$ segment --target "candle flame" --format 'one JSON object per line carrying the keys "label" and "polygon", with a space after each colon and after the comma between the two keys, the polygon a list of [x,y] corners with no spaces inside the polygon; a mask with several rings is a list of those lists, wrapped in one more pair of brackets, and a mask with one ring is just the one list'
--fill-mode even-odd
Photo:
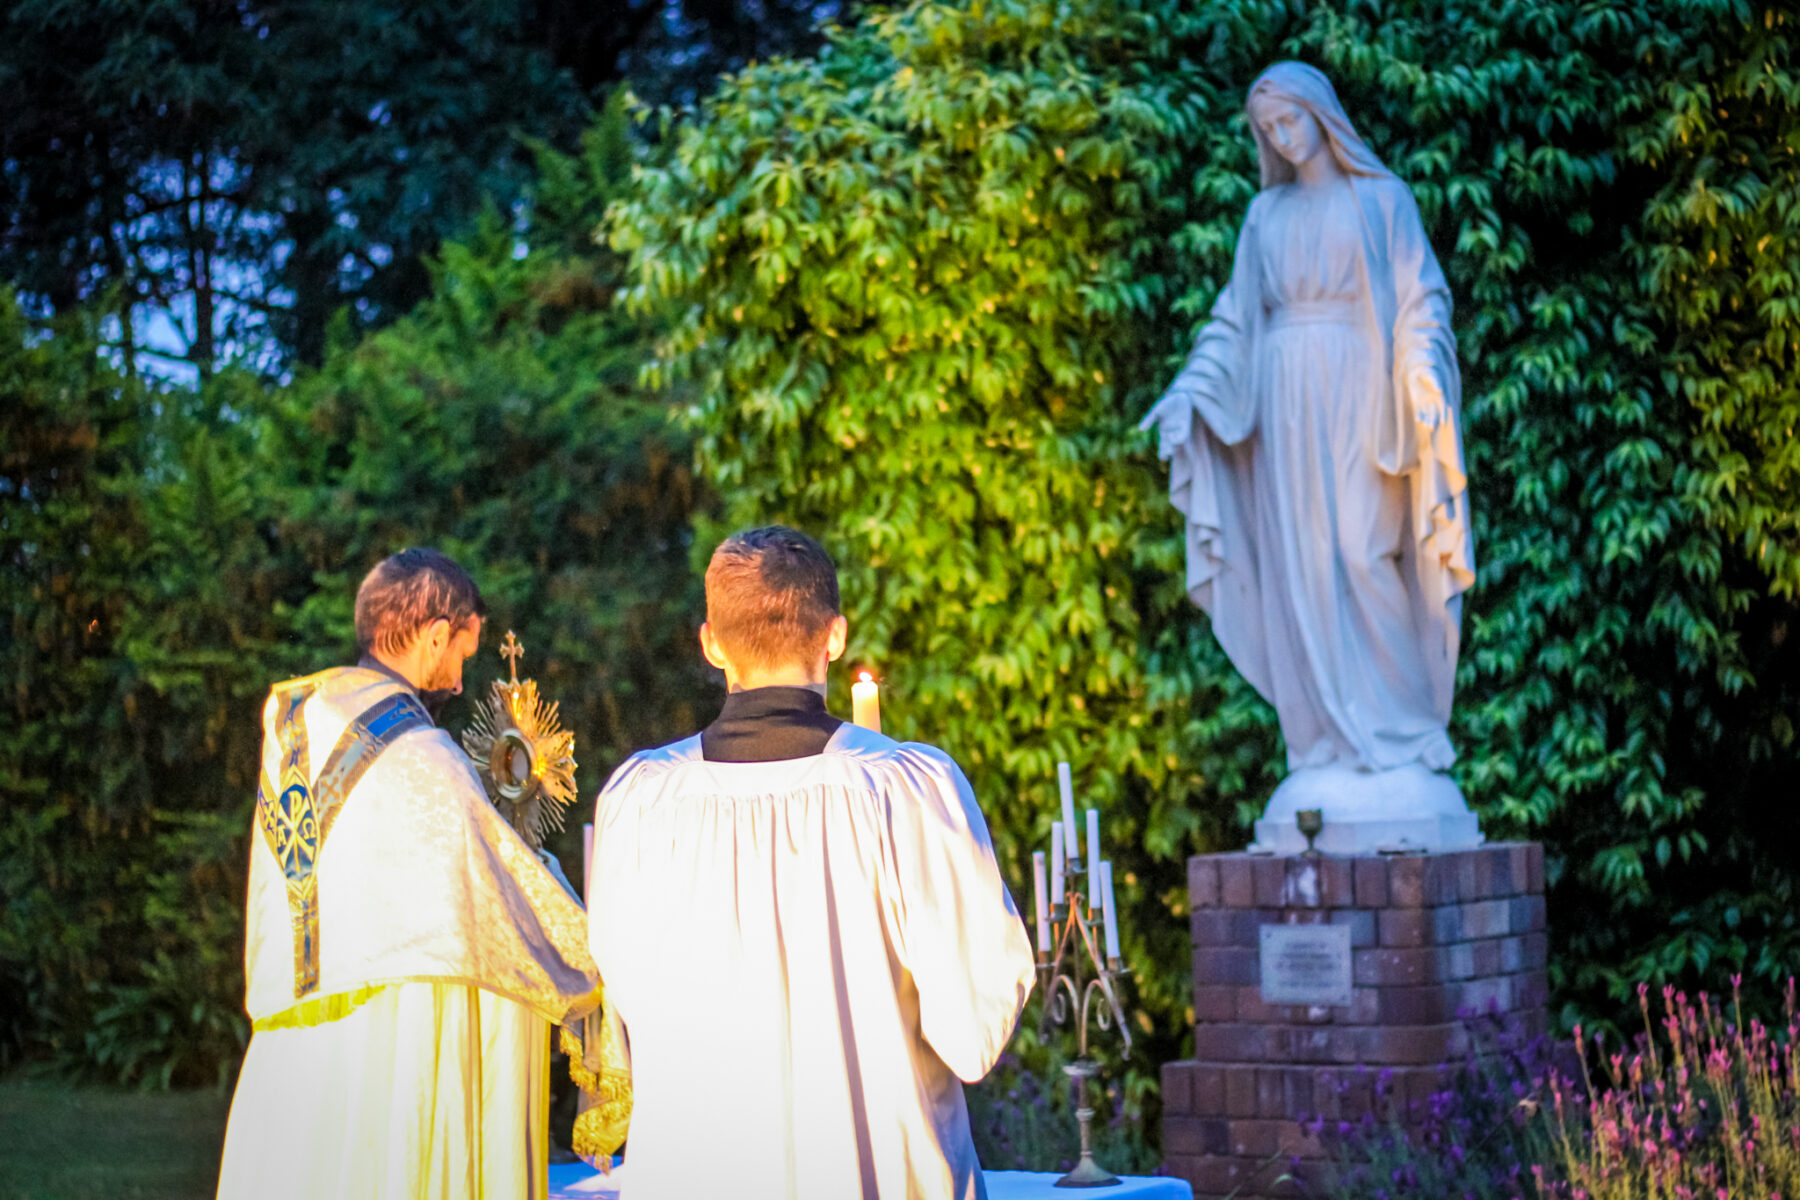
{"label": "candle flame", "polygon": [[861,682],[867,683],[869,682],[873,682],[873,678],[870,672],[866,671],[862,671],[859,677]]}

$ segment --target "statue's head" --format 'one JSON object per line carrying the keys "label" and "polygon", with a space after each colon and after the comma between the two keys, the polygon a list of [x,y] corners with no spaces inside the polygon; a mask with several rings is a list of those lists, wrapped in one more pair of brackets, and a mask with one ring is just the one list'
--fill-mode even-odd
{"label": "statue's head", "polygon": [[1291,61],[1274,64],[1261,74],[1248,92],[1247,110],[1260,161],[1262,187],[1267,188],[1294,180],[1297,167],[1319,153],[1329,153],[1343,173],[1354,176],[1385,176],[1391,174],[1356,133],[1325,74],[1308,65]]}
{"label": "statue's head", "polygon": [[1259,138],[1259,150],[1264,144],[1297,169],[1325,149],[1326,138],[1322,129],[1309,110],[1297,102],[1269,92],[1258,94],[1253,92],[1248,103],[1248,114]]}

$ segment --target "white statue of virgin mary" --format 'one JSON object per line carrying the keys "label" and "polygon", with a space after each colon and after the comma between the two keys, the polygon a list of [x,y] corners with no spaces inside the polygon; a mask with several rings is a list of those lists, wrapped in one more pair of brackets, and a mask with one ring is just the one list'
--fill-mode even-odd
{"label": "white statue of virgin mary", "polygon": [[1356,134],[1325,75],[1290,61],[1268,68],[1249,91],[1248,112],[1260,159],[1262,189],[1252,201],[1237,244],[1233,271],[1183,369],[1143,425],[1159,429],[1161,457],[1171,460],[1171,499],[1186,521],[1189,590],[1233,663],[1278,712],[1291,770],[1257,827],[1258,846],[1284,852],[1304,846],[1292,818],[1299,809],[1324,809],[1323,850],[1354,854],[1402,844],[1437,850],[1479,843],[1476,819],[1446,774],[1455,754],[1447,734],[1458,650],[1461,595],[1474,581],[1473,548],[1458,420],[1460,384],[1448,289],[1409,190]]}

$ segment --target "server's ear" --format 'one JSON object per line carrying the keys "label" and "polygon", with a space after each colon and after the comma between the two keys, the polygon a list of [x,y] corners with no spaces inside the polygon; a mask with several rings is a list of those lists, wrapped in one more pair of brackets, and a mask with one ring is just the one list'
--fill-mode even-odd
{"label": "server's ear", "polygon": [[703,655],[712,666],[729,673],[732,669],[728,658],[716,638],[709,623],[703,623],[698,632],[698,636]]}
{"label": "server's ear", "polygon": [[846,649],[848,624],[846,617],[840,615],[834,618],[829,628],[826,643],[827,662],[834,662],[841,658]]}

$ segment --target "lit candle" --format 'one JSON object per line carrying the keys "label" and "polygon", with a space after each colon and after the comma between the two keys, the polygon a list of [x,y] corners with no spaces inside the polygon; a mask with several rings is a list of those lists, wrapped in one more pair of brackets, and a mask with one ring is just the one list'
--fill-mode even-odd
{"label": "lit candle", "polygon": [[1112,870],[1110,862],[1100,862],[1099,869],[1103,907],[1106,953],[1109,960],[1118,960],[1120,956],[1116,910],[1116,906],[1113,895]]}
{"label": "lit candle", "polygon": [[590,823],[583,825],[583,846],[584,850],[583,869],[583,897],[587,896],[591,887],[591,879],[594,837],[594,826]]}
{"label": "lit candle", "polygon": [[1037,947],[1040,954],[1048,954],[1050,947],[1050,941],[1047,899],[1045,862],[1044,851],[1033,852],[1035,912]]}
{"label": "lit candle", "polygon": [[1090,808],[1086,811],[1087,854],[1089,879],[1089,903],[1090,911],[1096,911],[1101,908],[1100,869],[1101,860],[1100,855],[1098,813],[1096,809]]}
{"label": "lit candle", "polygon": [[1064,850],[1064,830],[1062,824],[1055,824],[1052,829],[1051,876],[1050,897],[1053,905],[1062,902],[1065,893],[1064,882],[1065,855]]}
{"label": "lit candle", "polygon": [[878,684],[869,672],[863,671],[852,687],[853,711],[853,724],[877,732],[881,730]]}
{"label": "lit candle", "polygon": [[1078,862],[1080,854],[1074,811],[1071,770],[1067,762],[1058,762],[1057,773],[1061,802],[1062,819],[1065,828],[1064,837],[1064,848],[1071,863]]}

